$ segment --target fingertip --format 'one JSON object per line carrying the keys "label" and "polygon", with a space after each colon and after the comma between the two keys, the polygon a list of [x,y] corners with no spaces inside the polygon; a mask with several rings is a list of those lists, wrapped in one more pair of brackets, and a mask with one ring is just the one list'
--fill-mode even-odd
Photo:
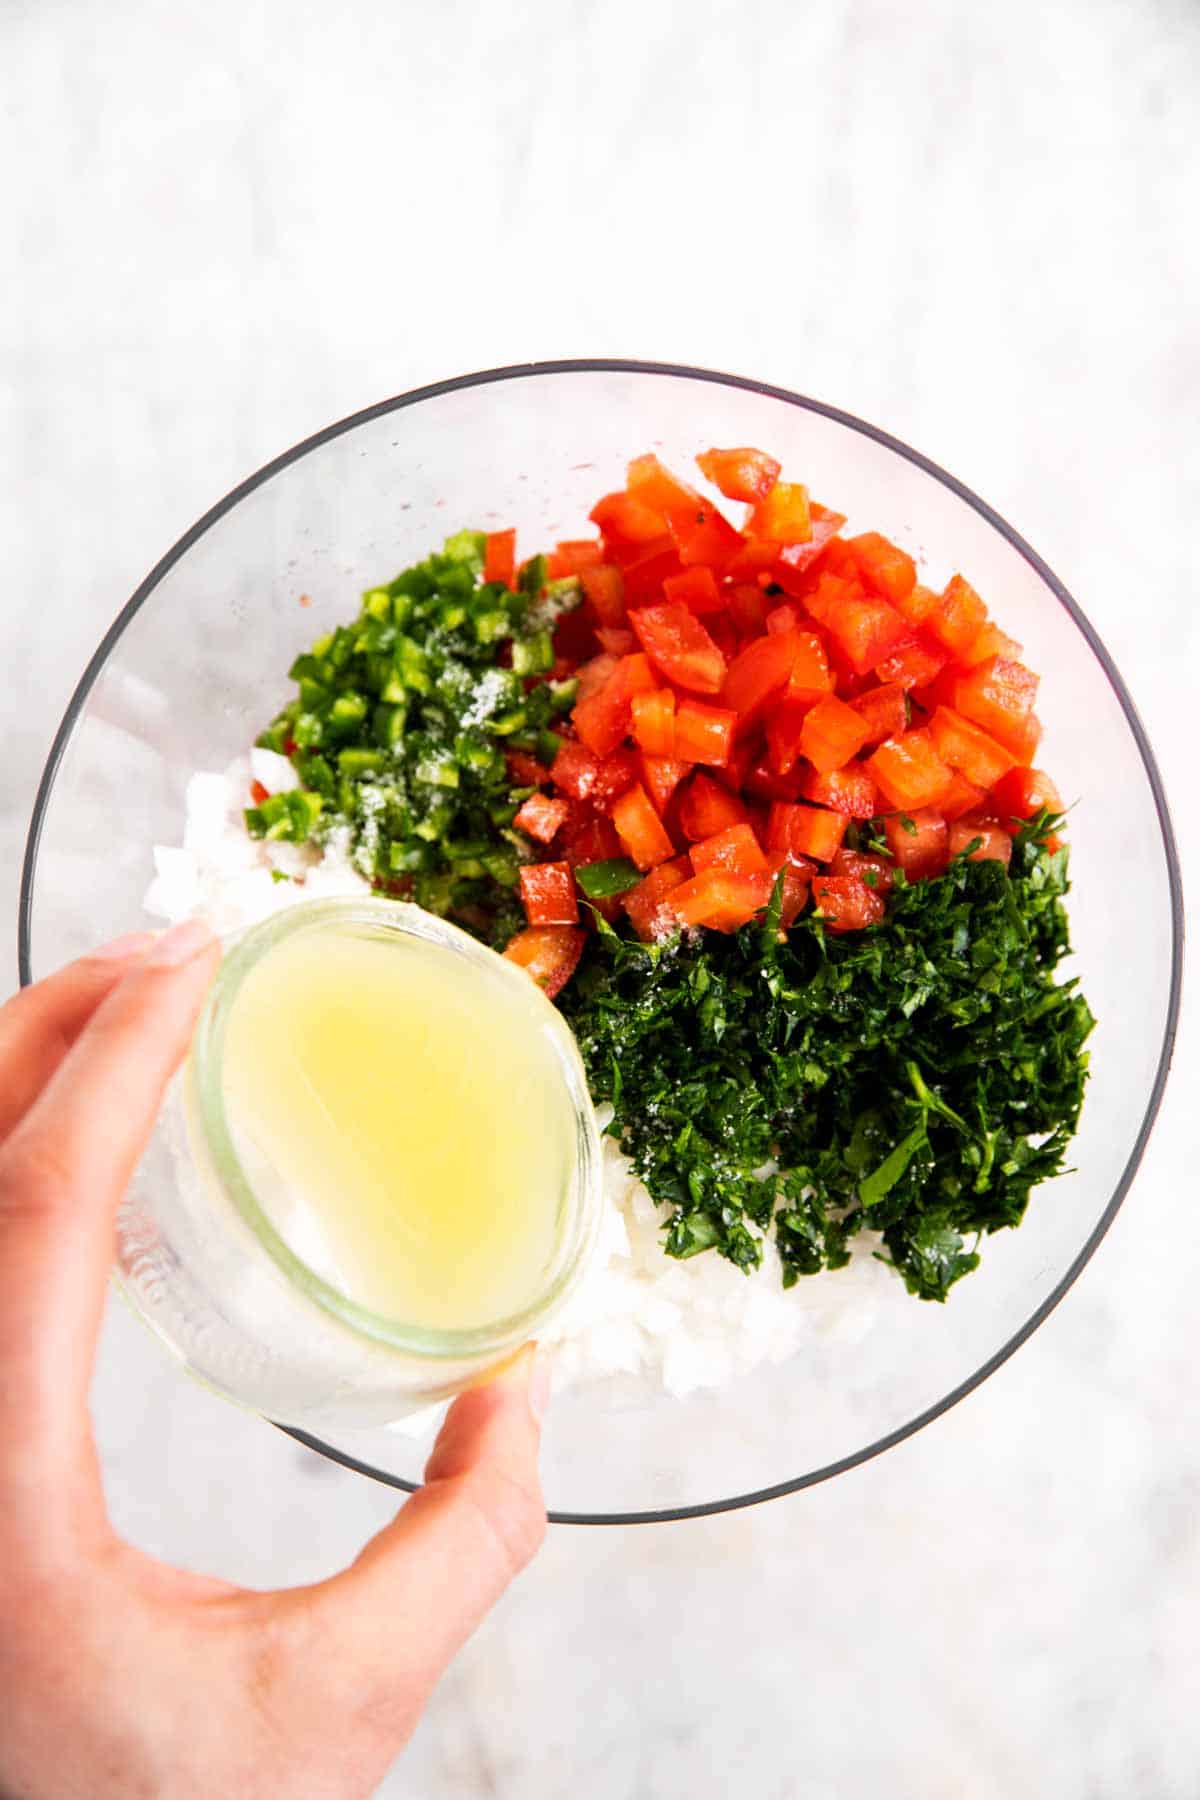
{"label": "fingertip", "polygon": [[525,1344],[507,1361],[500,1366],[487,1371],[472,1384],[467,1392],[489,1392],[500,1402],[526,1408],[536,1426],[542,1424],[550,1399],[552,1384],[552,1372],[549,1358],[536,1342],[532,1340]]}
{"label": "fingertip", "polygon": [[426,1469],[426,1481],[441,1481],[480,1466],[508,1466],[535,1480],[540,1439],[540,1424],[548,1394],[547,1378],[541,1371],[541,1357],[533,1343],[525,1345],[508,1363],[459,1395],[449,1408],[434,1445]]}
{"label": "fingertip", "polygon": [[112,941],[93,948],[86,953],[85,961],[106,965],[118,965],[122,963],[130,963],[142,957],[155,946],[159,933],[149,930],[131,932]]}
{"label": "fingertip", "polygon": [[195,918],[176,925],[167,931],[157,940],[145,961],[144,967],[172,969],[190,963],[216,947],[218,941],[208,923],[203,919]]}

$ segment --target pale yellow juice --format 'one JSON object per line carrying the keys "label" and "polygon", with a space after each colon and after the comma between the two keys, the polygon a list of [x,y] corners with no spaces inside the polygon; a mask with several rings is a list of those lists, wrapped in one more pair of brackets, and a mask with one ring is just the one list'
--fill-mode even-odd
{"label": "pale yellow juice", "polygon": [[506,968],[493,973],[441,946],[342,926],[297,932],[268,949],[245,977],[230,1007],[222,1056],[224,1105],[240,1155],[260,1203],[291,1249],[350,1300],[389,1320],[418,1328],[474,1329],[520,1311],[539,1295],[559,1241],[575,1157],[575,1114],[544,1018],[546,1003],[532,983],[513,983]]}

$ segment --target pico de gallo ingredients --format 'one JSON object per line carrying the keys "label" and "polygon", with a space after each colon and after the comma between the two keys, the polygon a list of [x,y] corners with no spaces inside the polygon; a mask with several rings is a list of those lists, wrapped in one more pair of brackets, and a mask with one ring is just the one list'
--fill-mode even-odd
{"label": "pico de gallo ingredients", "polygon": [[595,1097],[612,1104],[614,1133],[654,1198],[673,1208],[665,1250],[681,1258],[711,1248],[748,1269],[773,1230],[787,1279],[846,1262],[849,1237],[869,1226],[913,1293],[939,1300],[979,1259],[971,1237],[1020,1220],[1033,1184],[1059,1168],[1081,1106],[1091,1014],[1072,984],[1055,985],[1054,968],[1067,948],[1062,803],[1049,777],[1036,768],[1038,678],[963,574],[933,590],[904,550],[873,530],[845,536],[846,521],[756,448],[706,450],[700,473],[745,511],[740,523],[649,453],[591,510],[596,532],[519,563],[514,532],[458,532],[438,554],[364,595],[359,619],[321,638],[291,669],[298,693],[258,741],[292,760],[300,786],[256,799],[246,816],[251,834],[301,843],[348,824],[358,870],[379,889],[449,915],[520,963],[568,1013],[583,1048]]}

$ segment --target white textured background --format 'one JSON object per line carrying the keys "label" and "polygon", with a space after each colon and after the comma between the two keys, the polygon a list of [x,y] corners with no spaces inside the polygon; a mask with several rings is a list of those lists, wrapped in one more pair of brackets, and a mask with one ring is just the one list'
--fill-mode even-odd
{"label": "white textured background", "polygon": [[[0,0],[0,176],[7,193],[0,243],[0,706],[0,914],[13,916],[19,851],[39,767],[67,695],[103,628],[156,557],[225,489],[293,440],[378,397],[477,366],[570,354],[637,355],[723,367],[798,388],[874,419],[951,468],[1013,520],[1080,598],[1123,669],[1160,753],[1187,859],[1199,823],[1193,749],[1200,656],[1200,9],[1194,0],[820,0],[437,0],[343,3]],[[1197,1428],[1195,1014],[1163,1116],[1130,1201],[1060,1312],[980,1393],[914,1440],[829,1486],[743,1515],[653,1529],[553,1532],[544,1555],[453,1670],[385,1794],[431,1800],[659,1800],[750,1793],[758,1800],[1193,1800],[1200,1787],[1200,1437]],[[333,1567],[389,1510],[389,1495],[321,1463],[179,1379],[123,1318],[111,1322],[96,1404],[115,1515],[145,1545],[261,1585]]]}

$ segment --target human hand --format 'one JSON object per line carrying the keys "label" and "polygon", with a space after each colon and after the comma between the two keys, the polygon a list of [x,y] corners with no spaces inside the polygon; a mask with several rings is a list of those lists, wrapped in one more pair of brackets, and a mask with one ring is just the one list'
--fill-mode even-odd
{"label": "human hand", "polygon": [[372,1794],[450,1660],[541,1543],[546,1524],[536,1462],[545,1381],[530,1349],[493,1382],[460,1396],[449,1412],[426,1469],[426,1484],[346,1570],[315,1586],[264,1594],[170,1568],[120,1541],[107,1520],[88,1414],[88,1389],[113,1248],[116,1208],[151,1130],[166,1082],[182,1057],[219,957],[214,940],[198,926],[182,926],[156,942],[147,933],[70,966],[0,1008],[0,1665],[0,1793],[15,1800],[139,1800],[143,1797],[340,1800]]}

